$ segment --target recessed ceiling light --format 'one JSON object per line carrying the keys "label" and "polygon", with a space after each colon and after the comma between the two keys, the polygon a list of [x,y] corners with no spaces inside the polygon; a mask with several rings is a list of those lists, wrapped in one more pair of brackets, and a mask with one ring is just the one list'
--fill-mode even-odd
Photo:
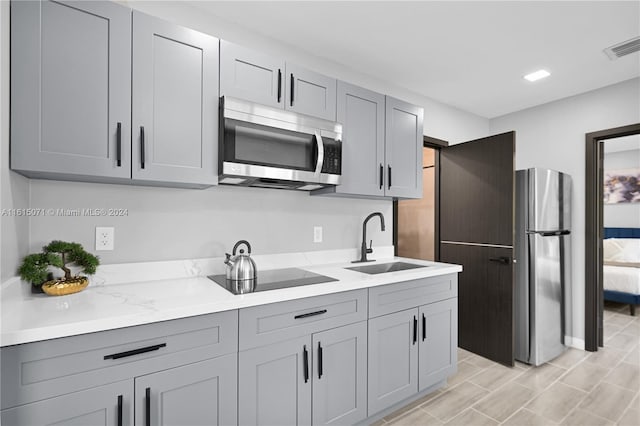
{"label": "recessed ceiling light", "polygon": [[532,82],[548,77],[550,74],[549,72],[543,69],[542,69],[540,70],[539,70],[524,76],[525,79]]}

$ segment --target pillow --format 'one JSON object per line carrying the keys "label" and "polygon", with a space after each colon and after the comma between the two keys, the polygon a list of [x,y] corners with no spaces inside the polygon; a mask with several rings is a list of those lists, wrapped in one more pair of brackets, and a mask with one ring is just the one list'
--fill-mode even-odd
{"label": "pillow", "polygon": [[610,239],[603,240],[603,260],[610,262],[628,262],[635,263],[640,262],[640,239],[621,239],[614,238]]}

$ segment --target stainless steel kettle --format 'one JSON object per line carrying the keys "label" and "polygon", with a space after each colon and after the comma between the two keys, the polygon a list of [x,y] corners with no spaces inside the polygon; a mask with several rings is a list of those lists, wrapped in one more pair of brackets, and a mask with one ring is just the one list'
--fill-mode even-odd
{"label": "stainless steel kettle", "polygon": [[[254,291],[257,283],[257,268],[255,262],[250,257],[251,251],[251,247],[248,241],[244,240],[240,240],[233,246],[232,254],[226,253],[226,259],[224,263],[227,265],[226,270],[226,278],[234,289],[236,294],[248,293]],[[243,243],[247,248],[248,252],[245,256],[243,249],[240,249],[237,256],[236,251]]]}

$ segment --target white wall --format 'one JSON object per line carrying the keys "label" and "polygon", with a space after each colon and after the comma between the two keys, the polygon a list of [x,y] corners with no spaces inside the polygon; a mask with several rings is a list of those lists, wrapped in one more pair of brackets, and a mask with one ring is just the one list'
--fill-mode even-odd
{"label": "white wall", "polygon": [[15,275],[18,263],[28,250],[29,236],[28,219],[24,217],[10,216],[12,209],[19,209],[28,207],[29,185],[27,179],[9,171],[9,34],[9,1],[0,1],[0,159],[1,163],[0,172],[0,207],[2,211],[0,218],[0,281]]}
{"label": "white wall", "polygon": [[[33,217],[28,223],[23,219],[3,220],[2,246],[12,253],[2,257],[3,279],[13,274],[20,258],[29,251],[38,251],[42,245],[55,238],[79,242],[92,251],[94,244],[94,227],[99,226],[115,226],[115,251],[98,253],[104,263],[112,263],[219,256],[239,239],[248,239],[252,244],[255,253],[263,254],[359,247],[362,220],[369,212],[382,211],[390,225],[392,221],[392,205],[391,201],[314,197],[299,192],[226,187],[222,186],[203,190],[192,190],[34,180],[27,180],[8,170],[8,140],[3,129],[2,184],[3,206],[65,209],[100,208],[128,208],[128,216],[116,218],[94,217]],[[262,37],[236,25],[205,14],[179,2],[121,2],[153,15],[292,60],[326,74],[421,105],[425,108],[425,134],[454,142],[487,136],[489,128],[489,121],[372,78],[365,74]],[[392,244],[391,225],[383,234],[374,224],[369,231],[374,247]],[[324,226],[324,242],[319,244],[312,243],[312,226]],[[2,45],[3,64],[8,62],[8,46]],[[6,92],[2,92],[3,105],[9,100]]]}
{"label": "white wall", "polygon": [[490,120],[490,133],[499,133],[512,130],[516,130],[516,168],[543,167],[559,170],[569,174],[573,177],[572,252],[571,264],[573,273],[571,314],[572,318],[572,336],[579,339],[584,339],[585,228],[585,134],[591,132],[640,122],[640,79],[634,79],[600,89],[510,114]]}
{"label": "white wall", "polygon": [[[605,227],[625,227],[640,228],[640,202],[634,203],[604,204],[604,210],[603,221]],[[613,152],[605,152],[604,163],[604,172],[611,171],[629,169],[636,169],[640,170],[640,149],[623,151]],[[605,146],[616,143],[615,139],[605,141]]]}

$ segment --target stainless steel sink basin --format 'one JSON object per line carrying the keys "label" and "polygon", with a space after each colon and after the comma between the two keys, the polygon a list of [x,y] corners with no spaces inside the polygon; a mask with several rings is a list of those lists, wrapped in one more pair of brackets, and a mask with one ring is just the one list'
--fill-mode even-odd
{"label": "stainless steel sink basin", "polygon": [[344,269],[346,269],[369,274],[378,274],[412,269],[430,267],[427,265],[423,265],[404,262],[391,262],[393,263],[372,264],[350,267]]}

